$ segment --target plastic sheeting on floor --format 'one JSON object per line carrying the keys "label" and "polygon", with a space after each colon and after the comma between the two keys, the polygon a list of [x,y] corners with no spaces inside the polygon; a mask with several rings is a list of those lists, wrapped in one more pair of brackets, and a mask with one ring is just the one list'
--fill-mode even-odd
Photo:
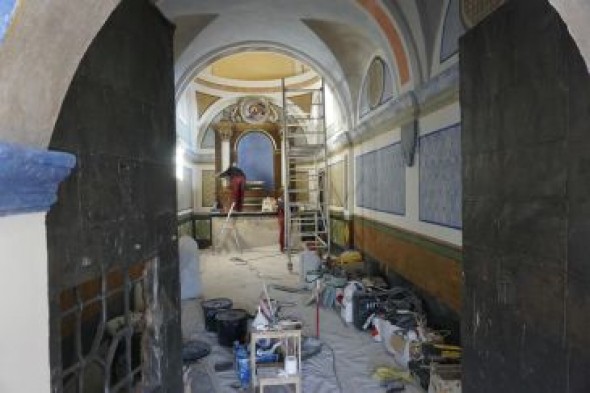
{"label": "plastic sheeting on floor", "polygon": [[[302,386],[305,393],[326,393],[343,392],[347,393],[374,392],[386,392],[377,380],[372,379],[372,374],[377,366],[394,366],[393,357],[386,353],[383,344],[374,342],[367,333],[358,331],[351,325],[346,325],[334,310],[321,309],[320,320],[320,340],[325,344],[319,354],[303,362],[303,373]],[[205,266],[203,281],[205,285],[205,296],[210,297],[221,295],[243,302],[249,311],[254,312],[257,296],[252,295],[260,292],[261,284],[260,276],[269,273],[276,276],[286,263],[278,257],[264,259],[264,249],[258,253],[252,252],[242,258],[256,260],[255,270],[250,264],[238,265],[231,262],[228,255],[220,256],[207,255],[203,259]],[[205,332],[201,308],[199,300],[186,300],[182,305],[183,336],[187,339],[193,338],[208,342],[213,346],[211,355],[192,366],[194,374],[193,383],[193,393],[207,392],[206,388],[215,393],[237,392],[234,387],[238,380],[233,368],[220,372],[214,372],[214,363],[233,360],[232,349],[218,346],[216,334]],[[297,306],[285,308],[283,314],[290,314],[298,317],[304,321],[304,335],[315,336],[315,306],[305,306],[304,304],[309,295],[293,294],[271,289],[270,296],[280,302],[295,302]],[[297,275],[282,276],[281,285],[297,286]],[[210,280],[211,276],[224,277],[239,277],[239,286],[229,280],[222,282],[218,280]],[[293,390],[283,387],[268,387],[264,392],[289,392]],[[420,393],[424,391],[415,386],[406,386],[406,393]]]}

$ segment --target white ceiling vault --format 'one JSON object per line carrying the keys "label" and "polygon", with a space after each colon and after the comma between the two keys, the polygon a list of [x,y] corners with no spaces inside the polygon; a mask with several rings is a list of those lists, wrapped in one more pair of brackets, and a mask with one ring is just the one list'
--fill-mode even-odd
{"label": "white ceiling vault", "polygon": [[[271,49],[291,55],[309,64],[324,77],[333,88],[339,102],[349,115],[351,126],[355,125],[354,114],[360,82],[374,55],[379,55],[390,65],[399,94],[412,90],[444,70],[449,65],[439,64],[440,38],[445,30],[442,26],[449,5],[465,4],[467,0],[177,0],[160,0],[155,2],[165,15],[177,25],[175,41],[176,90],[181,91],[198,72],[214,60],[228,54],[250,49]],[[4,141],[40,147],[47,146],[64,97],[80,60],[94,37],[117,5],[120,0],[48,0],[44,1],[20,1],[17,13],[0,45],[0,138]],[[587,60],[590,56],[587,21],[590,17],[590,3],[586,0],[550,0],[562,17]],[[450,60],[456,63],[456,55]]]}
{"label": "white ceiling vault", "polygon": [[[387,38],[373,18],[356,0],[270,0],[240,1],[226,0],[202,2],[187,0],[161,0],[156,3],[165,15],[184,31],[183,22],[192,17],[202,17],[214,15],[204,27],[198,29],[192,40],[183,37],[185,45],[181,53],[177,53],[175,69],[177,91],[179,95],[199,72],[216,60],[237,52],[249,50],[272,50],[289,55],[308,64],[324,77],[333,90],[337,100],[347,115],[349,128],[354,126],[357,101],[363,76],[372,58],[377,54],[391,64],[395,64],[394,53],[390,52]],[[412,82],[402,86],[398,79],[395,90],[412,89]]]}

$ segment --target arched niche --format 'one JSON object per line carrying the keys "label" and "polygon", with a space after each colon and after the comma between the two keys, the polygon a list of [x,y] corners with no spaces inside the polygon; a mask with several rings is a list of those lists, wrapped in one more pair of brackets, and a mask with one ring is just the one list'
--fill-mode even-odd
{"label": "arched niche", "polygon": [[245,173],[248,181],[263,181],[265,191],[273,191],[275,187],[275,180],[274,157],[275,148],[273,140],[266,132],[259,130],[252,130],[242,134],[236,143],[237,164]]}

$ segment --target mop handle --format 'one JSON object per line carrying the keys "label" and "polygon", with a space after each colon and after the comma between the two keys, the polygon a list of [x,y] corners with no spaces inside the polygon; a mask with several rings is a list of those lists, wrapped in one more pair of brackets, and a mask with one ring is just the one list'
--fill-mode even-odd
{"label": "mop handle", "polygon": [[320,295],[320,282],[318,279],[316,282],[316,289],[317,287],[316,294],[316,336],[319,340],[320,334],[320,313],[319,309]]}

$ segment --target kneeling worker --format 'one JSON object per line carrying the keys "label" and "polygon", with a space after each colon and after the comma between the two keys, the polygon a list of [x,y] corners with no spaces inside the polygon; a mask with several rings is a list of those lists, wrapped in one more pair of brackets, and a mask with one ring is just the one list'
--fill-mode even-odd
{"label": "kneeling worker", "polygon": [[219,177],[224,178],[229,178],[232,200],[235,203],[234,210],[238,212],[242,211],[244,199],[246,180],[245,173],[237,166],[233,165],[219,175]]}

